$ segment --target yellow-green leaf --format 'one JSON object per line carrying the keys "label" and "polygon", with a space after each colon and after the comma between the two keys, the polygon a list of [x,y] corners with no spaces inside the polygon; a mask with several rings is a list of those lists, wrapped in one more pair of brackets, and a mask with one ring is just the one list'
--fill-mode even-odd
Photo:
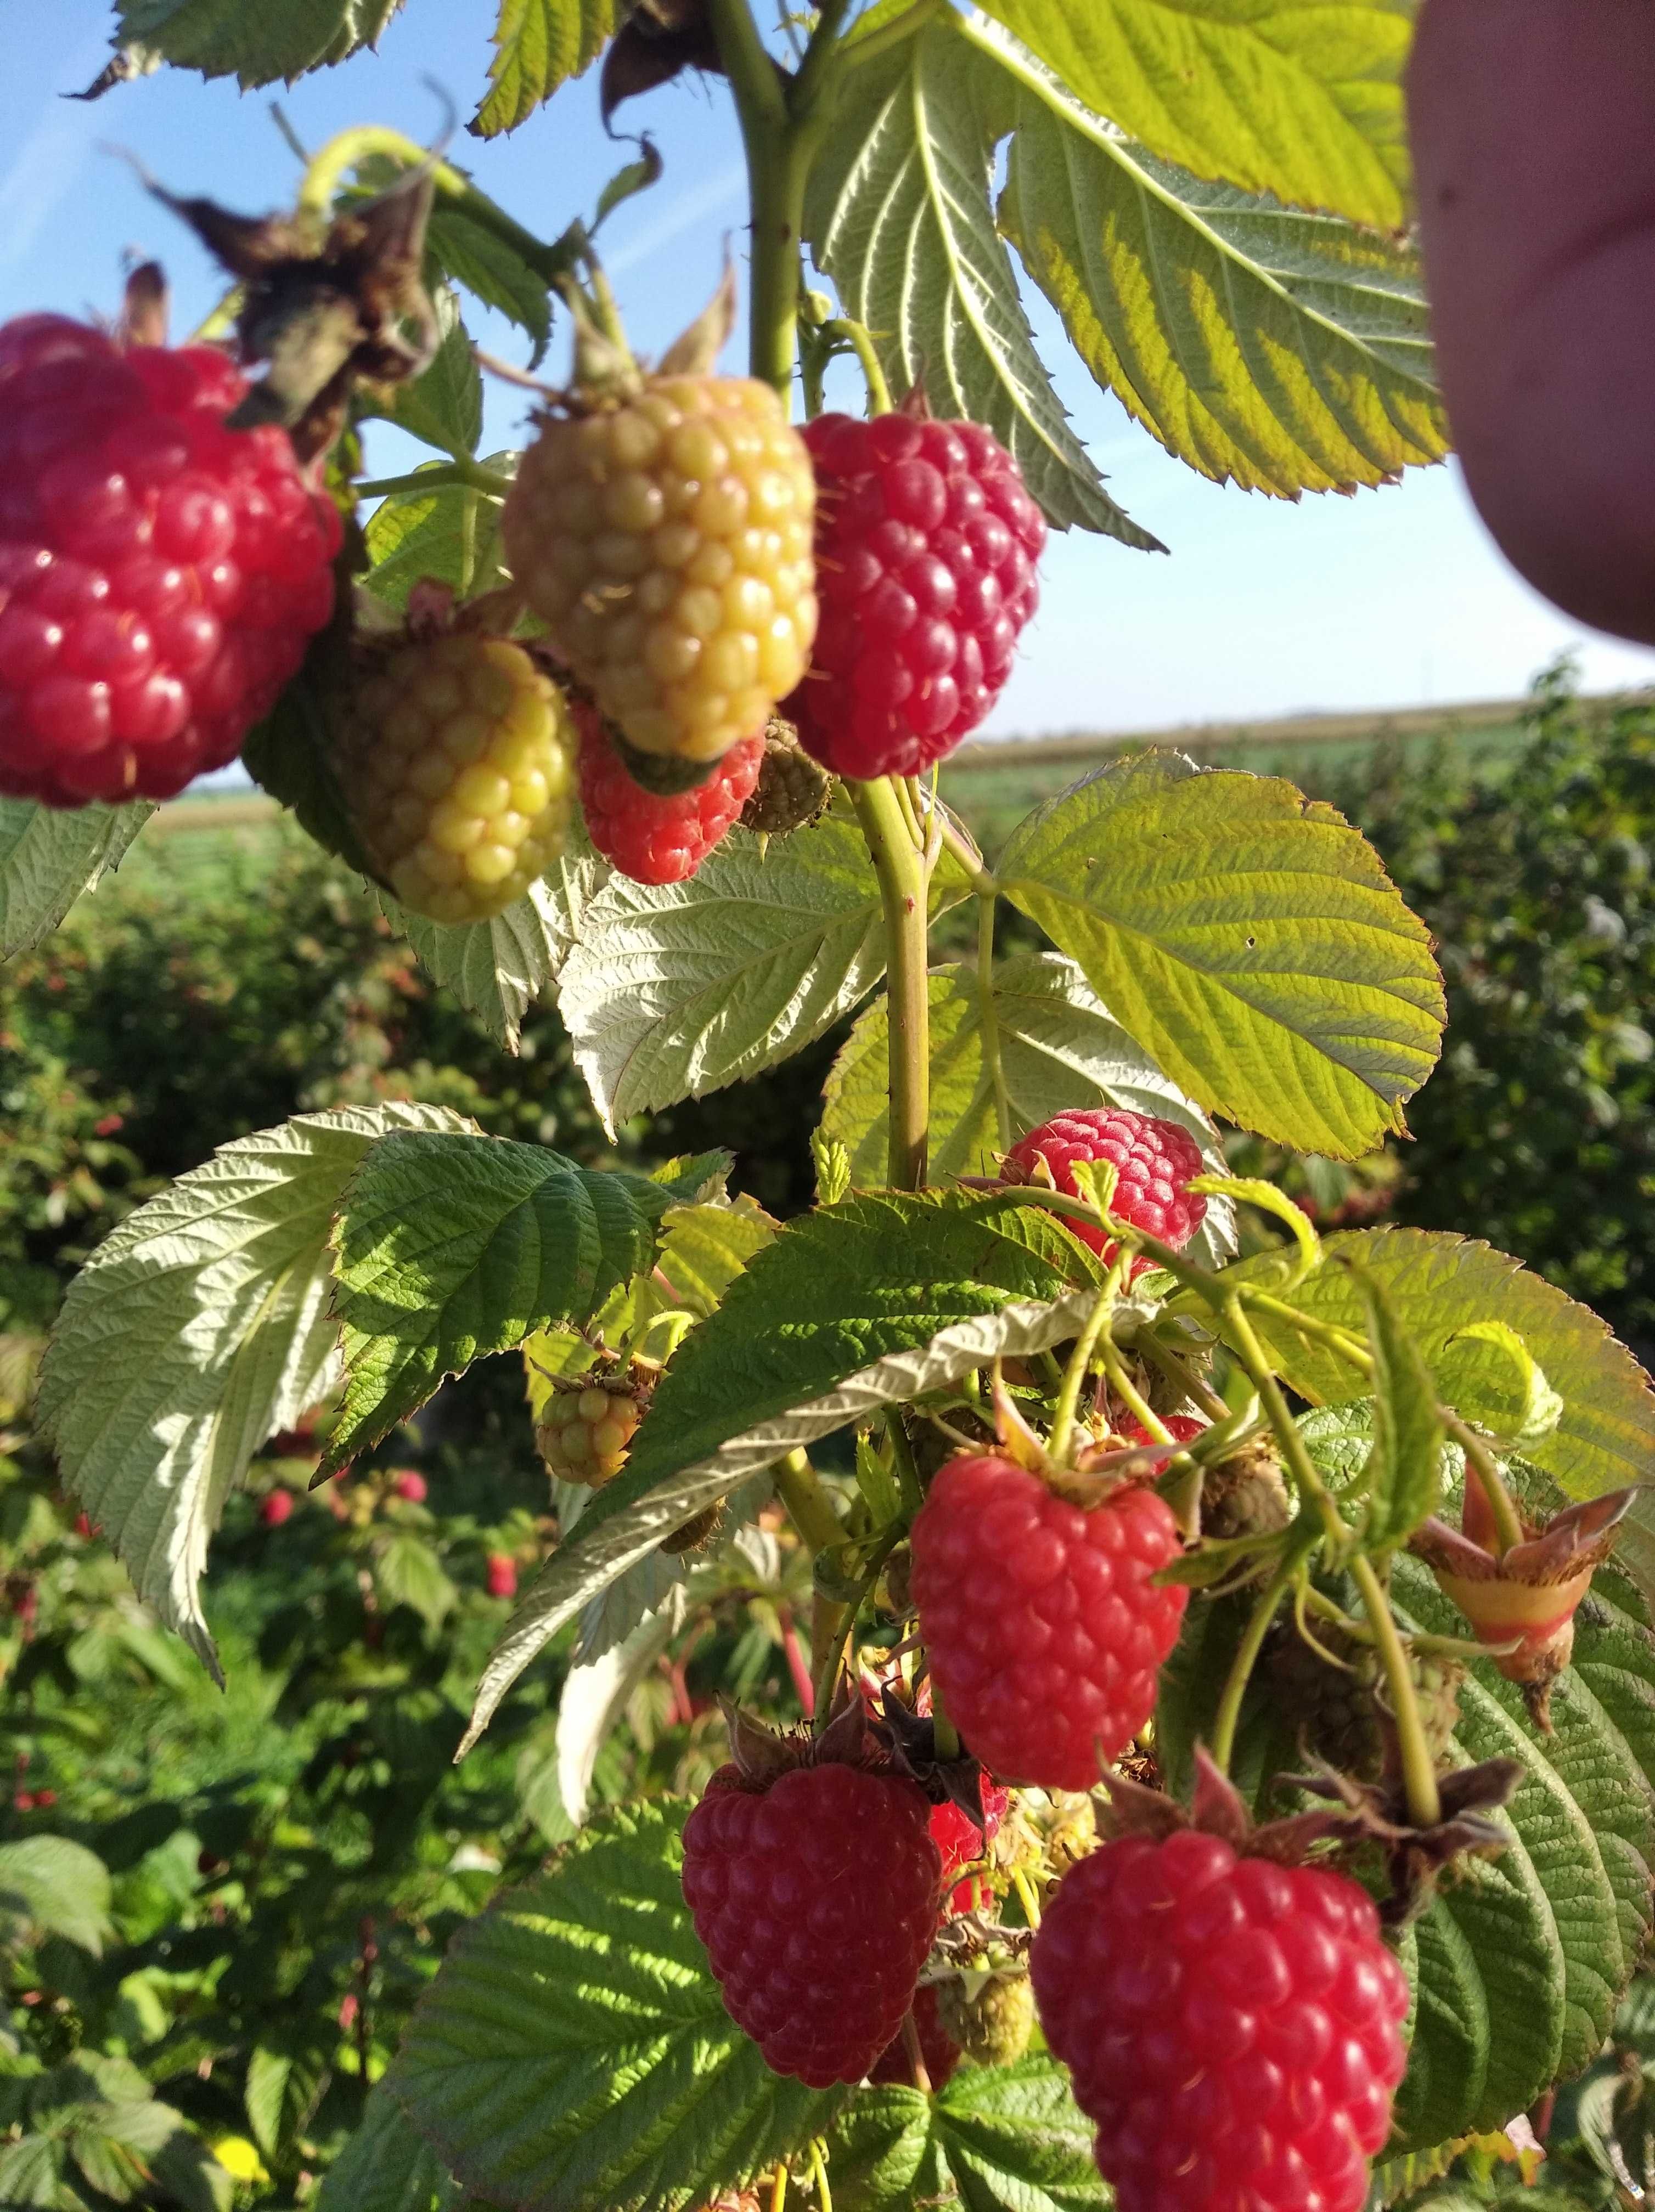
{"label": "yellow-green leaf", "polygon": [[1406,221],[1409,177],[1401,80],[1412,34],[1413,0],[983,0],[983,9],[1037,53],[1080,101],[1158,154],[1198,173],[1393,231]]}
{"label": "yellow-green leaf", "polygon": [[1402,1108],[1435,1063],[1444,1018],[1443,991],[1425,926],[1406,908],[1369,844],[1329,805],[1308,800],[1287,781],[1227,770],[1200,770],[1181,756],[1153,751],[1108,766],[1037,810],[1013,834],[996,872],[1007,893],[1077,963],[1110,1012],[1196,1104],[1293,1148],[1348,1159],[1403,1127]]}

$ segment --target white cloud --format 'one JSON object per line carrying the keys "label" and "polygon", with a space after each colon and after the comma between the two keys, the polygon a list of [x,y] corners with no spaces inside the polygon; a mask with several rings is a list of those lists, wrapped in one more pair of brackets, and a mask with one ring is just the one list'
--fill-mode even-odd
{"label": "white cloud", "polygon": [[[27,257],[40,233],[80,176],[98,134],[98,121],[91,106],[70,100],[54,100],[23,140],[0,182],[0,271],[17,266]],[[77,88],[91,81],[107,58],[107,42],[100,38],[80,49],[65,65],[64,82]]]}

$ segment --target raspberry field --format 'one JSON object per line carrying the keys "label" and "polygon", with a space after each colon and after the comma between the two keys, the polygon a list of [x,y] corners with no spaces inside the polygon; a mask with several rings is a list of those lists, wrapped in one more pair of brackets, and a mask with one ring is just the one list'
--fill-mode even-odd
{"label": "raspberry field", "polygon": [[[1634,2212],[1655,2173],[1648,1953],[1655,1923],[1655,708],[1582,696],[1560,666],[1519,706],[1343,731],[1317,718],[1165,744],[971,748],[1018,661],[1057,532],[1092,532],[1123,563],[1165,549],[1111,491],[1047,366],[1057,345],[1177,461],[1267,499],[1386,491],[1461,445],[1474,497],[1518,568],[1581,618],[1644,637],[1616,483],[1556,487],[1489,460],[1549,377],[1488,378],[1545,324],[1544,217],[1599,178],[1558,139],[1517,149],[1463,0],[1348,0],[1311,15],[1161,0],[836,0],[773,25],[745,0],[504,0],[463,153],[367,118],[294,155],[291,204],[258,211],[134,179],[216,261],[222,294],[193,335],[171,329],[165,267],[131,265],[95,316],[15,311],[0,331],[0,2206],[313,2212],[1457,2212],[1467,2203]],[[680,185],[643,135],[585,206],[496,199],[490,144],[592,101],[611,135],[698,82],[740,151],[748,216],[701,312],[664,350],[634,344],[614,208]],[[138,101],[160,69],[274,84],[368,52],[398,6],[123,0],[93,100]],[[1584,16],[1501,41],[1501,67],[1601,64]],[[1555,344],[1586,388],[1621,325],[1572,308]],[[238,758],[259,795],[177,796]],[[491,387],[517,404],[511,447],[482,450]]]}

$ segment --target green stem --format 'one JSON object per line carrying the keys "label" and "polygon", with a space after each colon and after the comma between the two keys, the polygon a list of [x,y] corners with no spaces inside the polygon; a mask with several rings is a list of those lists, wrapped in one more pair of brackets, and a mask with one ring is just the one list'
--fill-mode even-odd
{"label": "green stem", "polygon": [[888,976],[890,1107],[889,1171],[893,1188],[916,1191],[924,1186],[928,1167],[928,917],[922,869],[890,779],[847,784],[879,883],[886,931]]}
{"label": "green stem", "polygon": [[998,1142],[1002,1152],[1008,1150],[1015,1139],[1008,1091],[1002,1060],[995,991],[995,897],[992,894],[978,896],[977,969],[978,1025],[983,1059],[991,1084],[995,1104]]}
{"label": "green stem", "polygon": [[1176,1442],[1165,1425],[1135,1387],[1112,1344],[1105,1344],[1102,1351],[1102,1362],[1112,1394],[1120,1398],[1151,1438],[1156,1442],[1171,1443]]}
{"label": "green stem", "polygon": [[1467,1460],[1466,1481],[1479,1480],[1495,1522],[1499,1554],[1502,1554],[1525,1540],[1525,1531],[1494,1452],[1463,1418],[1444,1407],[1439,1409],[1447,1432],[1460,1444]]}
{"label": "green stem", "polygon": [[1185,1401],[1206,1414],[1210,1422],[1220,1423],[1230,1419],[1231,1409],[1202,1378],[1188,1370],[1177,1354],[1161,1343],[1150,1330],[1141,1331],[1135,1347],[1156,1367],[1165,1381],[1184,1395]]}
{"label": "green stem", "polygon": [[897,1407],[885,1407],[885,1422],[891,1449],[892,1463],[896,1473],[903,1510],[911,1518],[923,1505],[925,1493],[910,1441]]}
{"label": "green stem", "polygon": [[1293,1567],[1285,1566],[1278,1570],[1255,1605],[1227,1674],[1213,1727],[1210,1753],[1221,1771],[1227,1774],[1233,1752],[1234,1740],[1245,1691],[1267,1632],[1293,1577]]}
{"label": "green stem", "polygon": [[1441,1820],[1441,1804],[1433,1755],[1425,1731],[1408,1659],[1383,1586],[1371,1560],[1360,1556],[1352,1561],[1349,1568],[1360,1592],[1385,1677],[1396,1726],[1402,1778],[1411,1820],[1422,1829],[1436,1826]]}
{"label": "green stem", "polygon": [[803,1449],[794,1449],[776,1463],[774,1472],[775,1488],[802,1539],[812,1552],[836,1547],[846,1541],[846,1529]]}
{"label": "green stem", "polygon": [[840,33],[854,0],[824,0],[787,103],[796,122],[808,118],[818,107],[830,85],[831,65],[836,53]]}
{"label": "green stem", "polygon": [[1348,1533],[1336,1505],[1309,1456],[1308,1450],[1236,1293],[1232,1290],[1219,1301],[1226,1337],[1251,1381],[1300,1494],[1316,1507],[1325,1531],[1336,1546],[1342,1546]]}
{"label": "green stem", "polygon": [[456,458],[447,462],[431,465],[406,474],[361,483],[356,488],[361,496],[386,496],[401,493],[435,491],[460,486],[502,501],[512,488],[509,479],[464,458]]}
{"label": "green stem", "polygon": [[1095,1350],[1109,1323],[1118,1295],[1118,1275],[1111,1270],[1075,1343],[1064,1372],[1048,1437],[1047,1449],[1052,1461],[1059,1467],[1066,1465],[1080,1394]]}
{"label": "green stem", "polygon": [[820,336],[826,341],[838,340],[849,345],[856,356],[867,386],[871,416],[891,411],[892,403],[889,387],[871,337],[865,325],[851,318],[837,318],[822,325]]}
{"label": "green stem", "polygon": [[475,487],[468,487],[462,495],[458,596],[463,600],[471,593],[475,576],[478,544],[478,528],[480,496]]}
{"label": "green stem", "polygon": [[812,2181],[819,2212],[833,2212],[832,2201],[820,2139],[812,2137],[810,2146],[810,2157]]}
{"label": "green stem", "polygon": [[999,888],[996,879],[985,865],[982,854],[950,819],[940,805],[936,808],[935,819],[943,846],[952,854],[965,874],[976,896],[990,899],[997,896]]}
{"label": "green stem", "polygon": [[524,228],[455,167],[433,158],[427,149],[402,133],[384,126],[362,125],[344,131],[327,143],[311,161],[301,187],[298,202],[300,212],[324,221],[340,184],[350,171],[372,155],[381,155],[407,167],[429,169],[437,194],[512,250],[550,287],[572,264],[575,246],[569,235],[549,245]]}
{"label": "green stem", "polygon": [[794,368],[803,201],[810,151],[806,134],[792,124],[782,76],[764,44],[746,0],[708,0],[708,12],[719,54],[733,96],[746,155],[751,234],[750,293],[751,374],[773,386],[785,399],[790,392]]}
{"label": "green stem", "polygon": [[947,1762],[960,1756],[961,1746],[958,1733],[946,1711],[939,1687],[933,1677],[931,1684],[931,1709],[934,1734],[934,1750],[939,1761]]}

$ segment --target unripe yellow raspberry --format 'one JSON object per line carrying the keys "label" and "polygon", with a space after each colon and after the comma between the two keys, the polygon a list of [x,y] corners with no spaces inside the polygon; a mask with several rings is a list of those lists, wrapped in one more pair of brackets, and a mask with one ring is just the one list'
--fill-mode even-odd
{"label": "unripe yellow raspberry", "polygon": [[520,646],[505,640],[457,632],[399,647],[356,685],[345,703],[338,746],[343,777],[364,849],[401,902],[414,912],[450,924],[485,921],[503,911],[545,872],[562,849],[573,805],[575,738],[562,696]]}
{"label": "unripe yellow raspberry", "polygon": [[555,1390],[536,1429],[536,1442],[550,1474],[564,1481],[597,1487],[611,1478],[623,1467],[642,1410],[637,1396],[630,1389],[591,1382],[582,1389]]}
{"label": "unripe yellow raspberry", "polygon": [[794,689],[807,666],[817,621],[812,538],[814,477],[809,454],[770,386],[749,380],[672,374],[648,380],[641,395],[581,416],[548,416],[521,463],[502,519],[504,542],[517,586],[547,624],[551,646],[631,744],[645,752],[712,763],[734,744],[763,731],[776,702]]}

